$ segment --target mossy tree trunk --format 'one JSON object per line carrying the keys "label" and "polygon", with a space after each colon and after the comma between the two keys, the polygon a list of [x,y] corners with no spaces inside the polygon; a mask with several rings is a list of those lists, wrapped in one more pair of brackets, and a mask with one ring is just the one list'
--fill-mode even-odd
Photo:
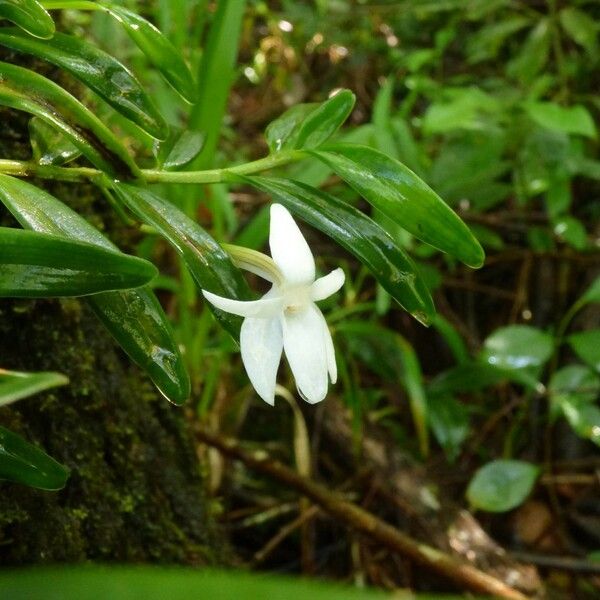
{"label": "mossy tree trunk", "polygon": [[[0,367],[28,371],[52,370],[67,374],[71,384],[0,409],[0,423],[23,436],[72,469],[67,488],[59,492],[40,491],[7,482],[0,482],[0,563],[6,565],[94,560],[102,561],[201,564],[220,562],[223,555],[222,543],[208,511],[195,450],[182,408],[171,406],[114,343],[84,301],[74,300],[0,300]],[[37,183],[79,211],[127,250],[122,227],[92,186]],[[0,158],[28,159],[27,116],[0,108]],[[15,224],[1,208],[0,221],[4,224]]]}

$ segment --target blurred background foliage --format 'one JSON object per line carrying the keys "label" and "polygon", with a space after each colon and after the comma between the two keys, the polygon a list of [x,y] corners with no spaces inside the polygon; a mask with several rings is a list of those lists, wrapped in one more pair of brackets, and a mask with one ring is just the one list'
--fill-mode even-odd
{"label": "blurred background foliage", "polygon": [[[321,102],[338,88],[350,88],[357,96],[357,106],[337,139],[369,145],[396,157],[429,183],[467,222],[488,253],[485,267],[473,272],[398,229],[397,237],[417,262],[434,296],[439,315],[427,329],[398,308],[358,262],[314,231],[305,230],[323,273],[341,264],[348,275],[344,289],[325,306],[337,349],[340,381],[321,406],[297,406],[288,372],[275,411],[259,400],[246,379],[236,347],[197,296],[189,275],[166,245],[151,232],[139,240],[138,253],[162,267],[157,287],[175,326],[193,382],[191,418],[269,452],[418,536],[428,534],[420,508],[406,506],[389,480],[390,472],[414,475],[411,491],[429,495],[424,504],[470,508],[486,529],[517,558],[540,566],[548,585],[566,594],[598,594],[600,538],[600,407],[600,158],[598,154],[600,4],[595,0],[342,0],[229,2],[123,1],[158,25],[199,74],[201,102],[191,109],[151,68],[115,23],[103,14],[65,12],[65,26],[96,41],[133,68],[171,124],[205,139],[204,148],[189,166],[209,168],[262,157],[268,150],[262,134],[268,123],[297,102]],[[428,587],[427,577],[298,500],[295,494],[200,447],[219,515],[241,563],[274,571],[314,574],[383,587]],[[181,206],[221,241],[262,249],[268,236],[268,198],[250,188],[218,186],[163,186],[161,194]],[[367,211],[368,206],[317,161],[286,167],[288,176],[326,189]],[[135,134],[126,139],[153,165],[152,141]],[[97,113],[126,137],[127,122],[97,103]],[[375,443],[385,448],[383,463],[371,458]],[[382,214],[372,215],[393,228]]]}

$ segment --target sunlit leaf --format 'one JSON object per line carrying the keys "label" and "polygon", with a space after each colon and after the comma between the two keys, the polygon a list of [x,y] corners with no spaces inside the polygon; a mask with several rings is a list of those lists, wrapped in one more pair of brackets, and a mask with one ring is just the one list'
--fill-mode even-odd
{"label": "sunlit leaf", "polygon": [[139,170],[123,145],[95,115],[61,87],[44,77],[27,69],[6,63],[0,62],[0,105],[4,105],[36,115],[60,131],[98,168],[112,175],[128,178],[139,174]]}
{"label": "sunlit leaf", "polygon": [[0,0],[0,19],[5,19],[12,22],[28,33],[39,38],[48,39],[54,35],[55,31],[55,24],[51,17],[37,0]]}
{"label": "sunlit leaf", "polygon": [[204,133],[193,130],[172,128],[169,137],[163,142],[154,144],[154,153],[157,159],[158,164],[167,170],[177,169],[188,164],[196,158],[204,146],[205,141],[205,137]]}
{"label": "sunlit leaf", "polygon": [[485,341],[481,356],[482,360],[493,366],[508,369],[520,369],[541,367],[551,356],[553,349],[553,338],[548,334],[534,327],[523,325],[512,325],[495,330]]}
{"label": "sunlit leaf", "polygon": [[505,512],[514,508],[522,503],[531,492],[539,474],[539,467],[523,461],[513,460],[495,460],[485,465],[478,470],[469,484],[466,494],[471,505],[476,508],[490,512]]}
{"label": "sunlit leaf", "polygon": [[587,50],[590,54],[594,55],[598,49],[598,44],[597,40],[599,28],[596,21],[589,15],[573,6],[568,6],[561,10],[559,14],[560,23],[567,34],[578,44]]}
{"label": "sunlit leaf", "polygon": [[[128,355],[148,373],[158,388],[170,401],[179,404],[189,397],[190,383],[177,342],[174,338],[170,323],[154,293],[148,287],[139,289],[108,292],[91,296],[87,300],[98,317]],[[0,200],[23,226],[36,231],[61,235],[111,250],[117,250],[116,246],[74,211],[49,194],[23,181],[0,174]]]}
{"label": "sunlit leaf", "polygon": [[330,166],[334,172],[344,180],[375,207],[399,225],[423,241],[455,257],[472,267],[478,267],[483,264],[484,253],[479,243],[464,223],[459,218],[430,187],[404,165],[371,148],[360,146],[337,144],[309,152]]}
{"label": "sunlit leaf", "polygon": [[587,109],[581,105],[576,105],[568,107],[564,107],[558,104],[551,102],[528,102],[524,107],[531,118],[540,125],[547,128],[572,134],[577,134],[592,138],[596,137],[596,128],[592,117]]}
{"label": "sunlit leaf", "polygon": [[69,379],[60,373],[48,372],[35,372],[29,373],[13,371],[8,371],[4,369],[0,369],[0,407],[7,405],[45,390],[55,387],[67,384]]}
{"label": "sunlit leaf", "polygon": [[138,287],[147,283],[157,274],[156,268],[147,261],[110,250],[52,235],[8,228],[0,228],[0,297],[50,297],[87,295],[105,291]]}
{"label": "sunlit leaf", "polygon": [[379,282],[405,309],[426,324],[435,311],[429,291],[421,279],[416,267],[412,261],[384,230],[363,213],[344,201],[309,186],[293,181],[259,177],[251,177],[244,180],[271,195],[300,218],[329,236],[354,255],[367,266]]}
{"label": "sunlit leaf", "polygon": [[0,478],[18,483],[45,490],[58,490],[64,487],[69,475],[68,469],[50,457],[41,449],[27,442],[20,436],[0,426]]}
{"label": "sunlit leaf", "polygon": [[160,139],[166,138],[168,131],[167,125],[154,103],[133,74],[122,64],[110,55],[84,40],[74,36],[58,33],[50,40],[41,41],[30,37],[15,28],[0,29],[0,44],[20,52],[30,54],[63,68],[95,92],[120,113],[138,125],[149,134]]}

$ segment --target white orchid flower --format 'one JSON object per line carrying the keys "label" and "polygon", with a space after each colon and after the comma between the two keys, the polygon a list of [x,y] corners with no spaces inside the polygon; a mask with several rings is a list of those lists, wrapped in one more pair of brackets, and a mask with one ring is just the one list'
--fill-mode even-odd
{"label": "white orchid flower", "polygon": [[324,317],[315,303],[332,295],[342,287],[345,277],[341,267],[315,281],[315,262],[311,251],[299,228],[286,208],[279,204],[272,204],[270,214],[270,231],[269,242],[272,258],[252,251],[248,254],[253,260],[236,260],[238,264],[270,281],[274,285],[261,299],[254,301],[240,301],[222,297],[203,290],[204,297],[216,307],[224,311],[244,317],[240,338],[242,359],[249,378],[260,397],[268,403],[274,405],[276,377],[281,355],[284,350],[301,396],[310,403],[317,403],[326,397],[328,386],[328,374],[333,384],[338,379],[333,342]]}

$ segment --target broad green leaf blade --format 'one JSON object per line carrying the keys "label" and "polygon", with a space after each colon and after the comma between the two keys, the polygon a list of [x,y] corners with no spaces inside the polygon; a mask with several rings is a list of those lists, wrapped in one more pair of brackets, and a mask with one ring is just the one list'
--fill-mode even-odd
{"label": "broad green leaf blade", "polygon": [[363,213],[342,200],[299,182],[261,177],[247,177],[244,181],[272,195],[279,202],[300,218],[329,236],[359,259],[370,270],[381,285],[398,301],[401,306],[425,325],[436,311],[428,289],[420,277],[416,267],[412,261],[383,229]]}
{"label": "broad green leaf blade", "polygon": [[553,337],[541,330],[527,325],[513,325],[497,329],[485,341],[481,355],[481,359],[491,365],[504,369],[515,369],[538,368],[544,365],[553,353]]}
{"label": "broad green leaf blade", "polygon": [[75,146],[59,131],[38,117],[32,117],[29,122],[30,143],[31,143],[34,161],[43,166],[53,165],[60,166],[67,164],[81,155],[80,150]]}
{"label": "broad green leaf blade", "polygon": [[27,442],[20,436],[0,426],[0,478],[30,486],[35,488],[52,491],[62,489],[66,483],[69,475],[68,469],[53,459],[39,448]]}
{"label": "broad green leaf blade", "polygon": [[[62,566],[56,567],[36,567],[32,569],[3,570],[0,574],[0,587],[6,600],[185,600],[213,598],[220,600],[255,600],[259,599],[280,600],[382,600],[389,598],[389,594],[375,590],[362,589],[305,579],[246,572],[241,570],[212,570],[193,568],[175,568],[140,566]],[[428,597],[420,595],[419,600],[443,600],[447,596],[436,594]],[[397,600],[409,600],[414,597],[400,594]]]}
{"label": "broad green leaf blade", "polygon": [[551,102],[532,102],[525,104],[524,108],[532,119],[540,125],[549,129],[594,138],[596,137],[596,128],[592,117],[587,109],[581,105],[577,105],[569,107],[564,107],[558,104]]}
{"label": "broad green leaf blade", "polygon": [[[155,295],[148,287],[133,290],[113,291],[92,296],[86,299],[98,317],[131,359],[148,373],[159,390],[172,402],[179,404],[188,399],[190,392],[190,381],[170,323]],[[116,246],[74,211],[49,194],[23,181],[0,174],[0,199],[23,227],[46,233],[61,235],[111,250],[117,250]]]}
{"label": "broad green leaf blade", "polygon": [[52,235],[1,227],[0,232],[0,297],[54,297],[87,295],[112,290],[138,287],[147,283],[157,274],[156,268],[147,261],[110,250]]}
{"label": "broad green leaf blade", "polygon": [[559,16],[560,23],[567,34],[578,44],[583,47],[592,55],[596,55],[598,48],[598,40],[597,42],[599,28],[594,18],[582,11],[572,6],[570,6],[560,11]]}
{"label": "broad green leaf blade", "polygon": [[581,298],[579,302],[583,305],[590,303],[600,303],[600,276],[598,276],[586,291]]}
{"label": "broad green leaf blade", "polygon": [[187,129],[171,128],[170,135],[162,142],[154,144],[153,151],[157,159],[158,165],[167,170],[174,170],[186,165],[195,159],[202,150],[205,143],[206,137],[203,132]]}
{"label": "broad green leaf blade", "polygon": [[600,446],[600,409],[597,405],[571,397],[562,399],[560,406],[565,417],[576,434]]}
{"label": "broad green leaf blade", "polygon": [[565,399],[570,399],[579,402],[593,403],[598,397],[600,393],[600,376],[588,367],[581,365],[569,365],[560,369],[553,374],[548,386],[548,390],[552,401],[561,402]]}
{"label": "broad green leaf blade", "polygon": [[375,207],[396,223],[419,239],[457,258],[471,267],[480,267],[484,260],[484,253],[479,243],[464,223],[433,190],[406,166],[374,149],[365,146],[338,144],[307,152],[323,161],[339,176]]}
{"label": "broad green leaf blade", "polygon": [[0,104],[30,113],[41,118],[64,134],[82,153],[94,165],[112,176],[126,178],[139,175],[139,170],[123,145],[95,115],[61,87],[46,78],[27,69],[0,62]]}
{"label": "broad green leaf blade", "polygon": [[[225,297],[244,300],[249,298],[249,290],[241,273],[233,264],[229,256],[207,232],[175,206],[148,190],[124,184],[117,184],[114,189],[119,200],[143,222],[155,228],[173,247],[183,259],[198,287]],[[214,313],[223,326],[237,339],[241,322],[239,318],[215,309]]]}
{"label": "broad green leaf blade", "polygon": [[67,384],[69,379],[60,373],[50,372],[41,372],[29,373],[13,371],[8,371],[4,369],[0,369],[0,407],[4,406],[51,388]]}
{"label": "broad green leaf blade", "polygon": [[97,3],[119,22],[124,28],[129,36],[145,55],[149,61],[157,68],[169,84],[186,100],[191,103],[195,102],[197,94],[195,81],[182,56],[168,39],[152,24],[134,12],[121,6],[107,2],[99,2]]}
{"label": "broad green leaf blade", "polygon": [[468,487],[466,494],[471,505],[475,508],[490,512],[506,512],[521,504],[531,492],[539,473],[539,468],[532,464],[517,460],[495,460],[481,467],[475,474]]}
{"label": "broad green leaf blade", "polygon": [[593,329],[568,336],[568,340],[571,347],[580,358],[598,372],[600,372],[600,329]]}
{"label": "broad green leaf blade", "polygon": [[429,424],[436,440],[444,450],[449,460],[453,462],[459,455],[461,446],[468,436],[470,432],[468,411],[464,405],[453,397],[435,396],[428,399],[429,405],[428,416]]}
{"label": "broad green leaf blade", "polygon": [[49,62],[67,71],[101,97],[116,110],[135,123],[152,136],[159,139],[165,139],[168,134],[168,126],[153,102],[134,75],[122,64],[110,55],[84,40],[70,35],[56,33],[51,40],[41,41],[33,38],[14,28],[2,28],[0,32],[0,44],[17,51],[32,55]]}
{"label": "broad green leaf blade", "polygon": [[3,19],[9,20],[22,29],[32,35],[44,39],[49,39],[55,34],[55,24],[51,17],[41,4],[35,0],[0,0],[0,20]]}

